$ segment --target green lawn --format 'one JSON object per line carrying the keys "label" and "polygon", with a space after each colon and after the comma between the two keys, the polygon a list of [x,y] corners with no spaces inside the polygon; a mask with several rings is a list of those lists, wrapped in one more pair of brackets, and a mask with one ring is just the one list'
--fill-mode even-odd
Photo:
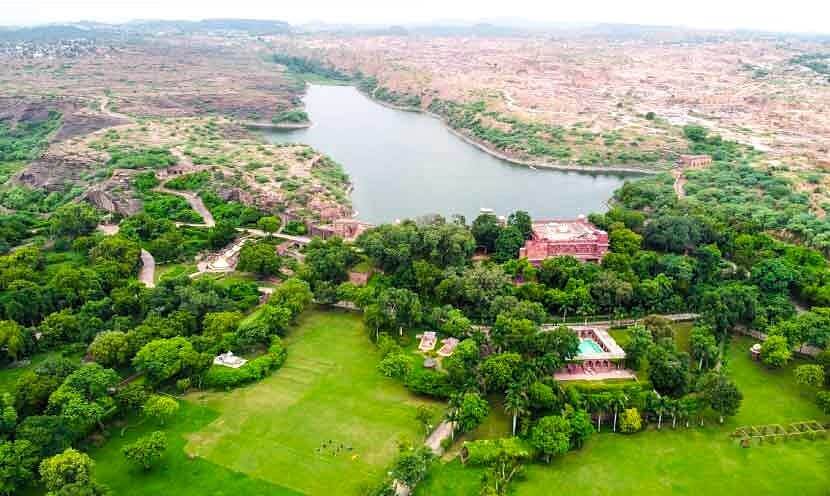
{"label": "green lawn", "polygon": [[[416,407],[420,402],[395,381],[383,377],[375,370],[379,356],[368,338],[359,315],[333,311],[315,311],[305,314],[286,340],[289,356],[284,366],[272,376],[257,384],[228,393],[200,393],[189,396],[188,401],[219,412],[219,416],[204,428],[188,435],[187,453],[239,472],[311,495],[359,494],[362,486],[382,473],[394,456],[399,438],[419,443],[424,435],[415,419]],[[339,451],[328,449],[318,451],[322,444],[330,441],[338,448],[341,444],[347,448]]]}
{"label": "green lawn", "polygon": [[0,369],[0,393],[11,392],[18,378],[27,371],[32,369],[49,358],[62,356],[79,361],[84,353],[65,353],[61,351],[52,351],[37,354],[30,358],[29,364],[17,367],[9,367]]}
{"label": "green lawn", "polygon": [[[169,494],[177,496],[222,496],[241,495],[264,496],[302,496],[297,492],[232,470],[198,457],[189,458],[184,451],[189,435],[216,420],[220,416],[217,412],[184,400],[177,415],[161,429],[156,423],[134,419],[122,438],[120,428],[111,428],[112,438],[101,447],[88,451],[96,462],[95,477],[111,489],[113,495],[134,496]],[[164,457],[156,467],[147,472],[128,464],[121,453],[121,448],[141,436],[160,429],[166,433],[169,445]]]}
{"label": "green lawn", "polygon": [[198,271],[195,263],[175,263],[173,264],[169,264],[159,265],[156,267],[155,278],[156,283],[164,279],[173,278],[185,275],[189,275]]}
{"label": "green lawn", "polygon": [[[556,494],[612,495],[621,494],[654,495],[741,494],[764,495],[826,495],[830,480],[830,441],[799,441],[743,448],[728,437],[735,427],[748,424],[781,423],[813,419],[826,422],[811,398],[794,384],[791,371],[800,361],[782,370],[770,371],[748,357],[748,349],[753,340],[737,337],[727,350],[727,366],[745,397],[740,413],[721,426],[711,422],[704,428],[651,430],[630,436],[608,433],[593,436],[582,450],[572,452],[548,465],[536,464],[528,466],[524,479],[514,485],[516,495],[525,496]],[[437,467],[418,489],[416,495],[477,495],[482,470],[463,468],[457,460]]]}

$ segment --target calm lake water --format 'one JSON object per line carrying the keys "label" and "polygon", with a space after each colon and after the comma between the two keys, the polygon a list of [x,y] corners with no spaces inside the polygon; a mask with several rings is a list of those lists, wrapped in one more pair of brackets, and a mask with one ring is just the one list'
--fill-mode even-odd
{"label": "calm lake water", "polygon": [[538,170],[511,164],[486,154],[455,136],[438,120],[423,114],[395,110],[376,103],[350,86],[327,86],[311,85],[304,99],[306,110],[314,124],[311,128],[288,131],[270,131],[265,135],[271,142],[295,142],[308,144],[325,153],[343,165],[354,185],[352,200],[359,219],[375,223],[381,223],[433,213],[449,216],[456,213],[465,215],[469,223],[483,207],[493,209],[501,216],[516,210],[526,210],[535,218],[570,217],[606,210],[605,202],[624,181],[625,175]]}

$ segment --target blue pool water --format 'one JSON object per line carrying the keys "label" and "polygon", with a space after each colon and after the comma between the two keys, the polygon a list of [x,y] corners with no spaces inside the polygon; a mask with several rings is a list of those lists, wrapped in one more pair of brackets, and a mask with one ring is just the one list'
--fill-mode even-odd
{"label": "blue pool water", "polygon": [[578,350],[579,355],[587,355],[603,353],[604,352],[597,342],[591,339],[581,339]]}

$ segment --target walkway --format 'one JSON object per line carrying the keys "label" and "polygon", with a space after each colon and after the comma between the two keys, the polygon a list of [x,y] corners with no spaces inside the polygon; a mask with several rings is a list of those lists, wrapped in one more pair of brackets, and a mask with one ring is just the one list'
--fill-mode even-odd
{"label": "walkway", "polygon": [[164,193],[182,197],[188,202],[192,209],[196,211],[203,218],[203,225],[193,224],[187,224],[191,226],[206,227],[215,227],[215,221],[211,213],[204,204],[201,198],[194,193],[183,191],[179,191],[166,188],[162,185],[153,189],[155,190]]}
{"label": "walkway", "polygon": [[151,253],[143,249],[141,251],[141,256],[142,266],[140,270],[138,279],[148,287],[151,288],[155,287],[154,277],[155,279],[155,260]]}
{"label": "walkway", "polygon": [[[283,239],[305,245],[309,244],[311,241],[311,237],[301,236],[296,236],[284,234],[280,232],[272,233],[270,236],[277,238]],[[247,233],[247,234],[258,237],[265,237],[269,235],[262,230],[250,228],[237,228],[238,231]]]}
{"label": "walkway", "polygon": [[441,444],[443,440],[451,437],[455,428],[455,423],[451,421],[445,420],[441,424],[440,423],[425,441],[424,445],[431,449],[436,456],[440,456],[443,454],[444,450]]}
{"label": "walkway", "polygon": [[611,379],[629,379],[636,380],[636,376],[632,371],[625,369],[619,369],[603,372],[595,372],[591,374],[585,373],[574,373],[558,372],[554,373],[554,378],[558,381],[583,380],[589,380],[593,381]]}

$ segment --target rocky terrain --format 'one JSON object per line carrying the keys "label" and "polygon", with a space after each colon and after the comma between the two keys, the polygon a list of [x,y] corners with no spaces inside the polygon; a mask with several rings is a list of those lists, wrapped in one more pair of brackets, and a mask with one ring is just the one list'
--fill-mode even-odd
{"label": "rocky terrain", "polygon": [[435,100],[463,104],[482,103],[475,115],[485,140],[499,145],[498,139],[486,139],[486,135],[511,135],[512,120],[562,128],[566,138],[550,140],[541,135],[541,142],[570,149],[572,154],[560,154],[561,161],[579,161],[584,154],[596,149],[604,159],[621,159],[614,148],[617,142],[655,152],[663,159],[665,150],[682,151],[683,141],[677,141],[674,127],[699,123],[728,138],[747,143],[794,167],[830,167],[830,83],[821,54],[830,52],[826,44],[783,36],[724,33],[665,39],[609,36],[580,32],[552,36],[530,35],[510,37],[456,36],[338,36],[329,34],[301,37],[278,36],[273,41],[280,50],[296,55],[317,58],[341,70],[373,77],[382,98],[400,101],[408,94],[423,109],[435,109]]}

